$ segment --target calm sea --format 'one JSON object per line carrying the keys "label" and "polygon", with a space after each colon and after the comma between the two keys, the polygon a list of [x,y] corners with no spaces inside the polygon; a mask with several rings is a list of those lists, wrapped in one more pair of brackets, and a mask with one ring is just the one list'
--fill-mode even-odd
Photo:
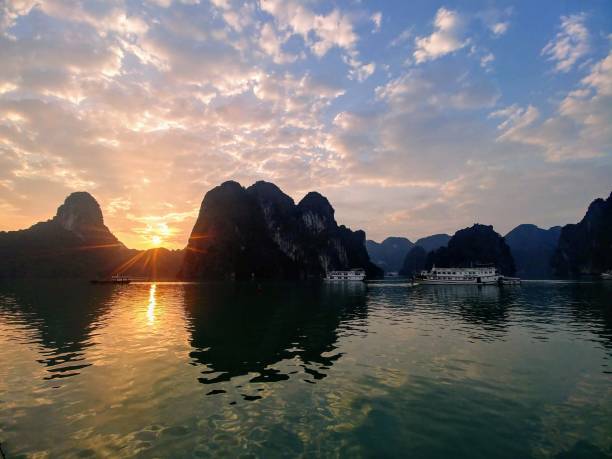
{"label": "calm sea", "polygon": [[431,286],[411,287],[400,282],[350,285],[302,284],[190,284],[146,283],[121,286],[60,282],[0,285],[0,439],[6,457],[60,458],[325,457],[504,458],[596,458],[612,456],[612,283],[524,283],[521,287]]}

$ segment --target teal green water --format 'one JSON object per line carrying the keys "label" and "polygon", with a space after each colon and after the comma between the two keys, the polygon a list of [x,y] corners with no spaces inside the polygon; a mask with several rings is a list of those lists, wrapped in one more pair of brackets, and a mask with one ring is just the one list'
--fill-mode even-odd
{"label": "teal green water", "polygon": [[596,458],[612,456],[612,283],[525,283],[522,287],[430,286],[410,287],[399,282],[362,285],[291,284],[140,284],[122,286],[40,282],[0,286],[0,440],[8,459],[19,457],[47,458],[336,457],[492,458]]}

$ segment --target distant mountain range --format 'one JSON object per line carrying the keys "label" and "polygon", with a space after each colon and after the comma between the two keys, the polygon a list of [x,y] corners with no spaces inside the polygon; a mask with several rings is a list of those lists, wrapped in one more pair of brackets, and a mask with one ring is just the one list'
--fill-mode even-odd
{"label": "distant mountain range", "polygon": [[404,237],[388,237],[379,243],[372,240],[366,240],[366,248],[372,262],[387,272],[399,271],[403,263],[405,257],[408,252],[414,245],[410,240]]}
{"label": "distant mountain range", "polygon": [[[547,279],[557,277],[573,277],[586,274],[597,274],[612,269],[612,194],[606,199],[597,199],[590,205],[586,215],[579,223],[543,229],[531,224],[521,224],[506,234],[503,240],[509,249],[517,276],[528,279]],[[486,252],[476,253],[471,245],[475,244],[482,249],[488,246],[486,240],[490,237],[490,242],[497,238],[490,234],[485,237],[489,230],[478,229],[482,224],[456,232],[454,237],[460,235],[462,231],[471,230],[473,241],[461,243],[462,248],[455,247],[453,253],[438,250],[448,246],[451,237],[445,234],[436,235],[421,239],[413,244],[409,239],[401,237],[390,237],[379,243],[368,241],[367,246],[371,260],[386,271],[398,271],[403,275],[411,276],[434,263],[455,264],[467,262],[484,262]],[[496,264],[501,263],[506,273],[512,272],[510,261],[503,253],[507,250],[503,247],[499,253],[493,254]],[[435,256],[430,256],[431,252],[438,252]],[[490,245],[488,251],[495,250]]]}
{"label": "distant mountain range", "polygon": [[437,234],[419,239],[414,243],[404,237],[388,237],[380,243],[370,240],[366,240],[366,246],[371,261],[387,272],[397,272],[402,269],[406,256],[410,250],[417,246],[422,248],[427,252],[437,249],[446,245],[451,237],[446,234]]}
{"label": "distant mountain range", "polygon": [[19,231],[0,232],[0,278],[45,277],[104,277],[118,272],[153,279],[292,279],[319,278],[330,270],[364,268],[370,277],[379,277],[383,271],[397,271],[410,275],[434,263],[438,266],[477,263],[495,263],[504,274],[516,274],[525,278],[571,277],[586,274],[596,274],[612,269],[612,194],[606,199],[597,199],[591,203],[585,216],[579,223],[545,229],[526,224],[519,225],[502,238],[491,226],[477,225],[459,231],[453,236],[437,234],[413,242],[403,237],[389,237],[380,243],[366,241],[364,231],[353,231],[336,222],[333,208],[325,197],[315,192],[309,193],[297,204],[272,183],[258,182],[247,188],[230,180],[206,193],[187,246],[184,250],[151,249],[147,250],[129,249],[117,239],[105,225],[100,206],[88,192],[77,192],[68,196],[53,218]]}

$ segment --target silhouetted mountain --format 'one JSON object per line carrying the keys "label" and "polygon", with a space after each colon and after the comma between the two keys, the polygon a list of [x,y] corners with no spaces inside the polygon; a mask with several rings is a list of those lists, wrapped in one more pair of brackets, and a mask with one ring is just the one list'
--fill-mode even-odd
{"label": "silhouetted mountain", "polygon": [[439,249],[439,248],[447,246],[451,236],[447,234],[436,234],[434,235],[428,236],[420,239],[415,242],[415,244],[424,248],[426,252],[430,252]]}
{"label": "silhouetted mountain", "polygon": [[390,272],[399,271],[407,254],[414,245],[409,239],[402,237],[388,237],[380,243],[370,240],[366,240],[366,247],[371,261],[381,268],[385,271]]}
{"label": "silhouetted mountain", "polygon": [[584,217],[579,223],[566,225],[562,228],[558,245],[552,260],[554,274],[561,276],[576,276],[582,274],[597,274],[612,269],[612,192],[606,200],[599,198],[591,203]]}
{"label": "silhouetted mountain", "polygon": [[23,277],[78,277],[107,274],[127,250],[108,229],[104,224],[100,206],[90,194],[84,192],[72,193],[59,208],[54,218],[45,222],[38,223],[27,229],[0,233],[0,277],[6,278]]}
{"label": "silhouetted mountain", "polygon": [[556,249],[561,231],[561,226],[556,226],[546,230],[531,224],[523,224],[518,226],[508,233],[504,238],[510,249],[516,265],[517,275],[522,278],[535,279],[548,279],[552,277],[551,259]]}
{"label": "silhouetted mountain", "polygon": [[511,276],[515,274],[515,265],[509,248],[502,237],[494,231],[493,227],[479,224],[475,224],[471,227],[457,231],[449,241],[447,247],[442,247],[428,254],[427,259],[427,267],[434,265],[441,267],[467,267],[482,264],[494,264],[502,274]]}
{"label": "silhouetted mountain", "polygon": [[118,272],[155,279],[175,279],[182,260],[182,251],[169,251],[165,249],[153,249],[146,251],[132,250],[125,247],[111,232],[104,223],[102,212],[98,203],[88,192],[75,192],[68,196],[51,220],[38,223],[27,229],[0,233],[0,278],[84,278],[105,277]]}
{"label": "silhouetted mountain", "polygon": [[398,273],[405,276],[412,276],[418,273],[425,268],[427,259],[427,253],[425,249],[420,245],[416,245],[409,251],[405,258],[401,269]]}
{"label": "silhouetted mountain", "polygon": [[188,279],[265,278],[295,278],[322,277],[327,270],[358,268],[364,268],[370,276],[380,275],[381,271],[370,262],[365,246],[365,233],[337,225],[334,216],[334,210],[326,198],[315,192],[308,193],[296,207],[293,200],[272,183],[258,182],[246,189],[236,182],[228,181],[210,191],[204,197],[197,220],[187,246],[181,276]]}

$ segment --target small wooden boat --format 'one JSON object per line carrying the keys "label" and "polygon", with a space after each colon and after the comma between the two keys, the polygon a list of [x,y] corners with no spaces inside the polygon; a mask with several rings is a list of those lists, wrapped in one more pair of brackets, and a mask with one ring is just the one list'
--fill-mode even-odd
{"label": "small wooden boat", "polygon": [[122,275],[116,274],[118,275],[114,275],[109,278],[101,279],[96,279],[89,281],[93,284],[128,284],[132,281],[131,280],[128,276]]}

